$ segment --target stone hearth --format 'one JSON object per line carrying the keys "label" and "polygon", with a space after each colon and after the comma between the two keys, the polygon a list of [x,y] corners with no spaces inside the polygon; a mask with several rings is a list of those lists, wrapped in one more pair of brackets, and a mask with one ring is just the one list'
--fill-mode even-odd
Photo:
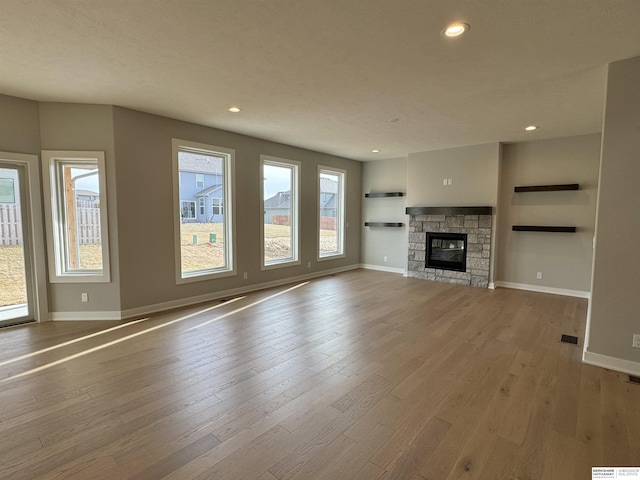
{"label": "stone hearth", "polygon": [[[491,207],[427,207],[423,208],[409,207],[406,212],[410,215],[408,249],[408,276],[430,280],[487,288],[489,284],[489,279],[491,252],[492,222]],[[467,263],[465,272],[454,271],[430,268],[425,268],[426,242],[426,232],[467,233]]]}

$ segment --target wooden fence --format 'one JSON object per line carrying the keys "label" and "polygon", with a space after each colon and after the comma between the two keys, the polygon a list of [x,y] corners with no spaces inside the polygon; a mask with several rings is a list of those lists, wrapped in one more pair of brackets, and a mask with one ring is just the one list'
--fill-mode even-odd
{"label": "wooden fence", "polygon": [[273,215],[272,218],[272,224],[275,225],[280,225],[289,226],[290,224],[290,216],[288,215]]}
{"label": "wooden fence", "polygon": [[[77,237],[79,245],[97,244],[101,243],[100,209],[94,206],[94,202],[78,202],[78,206],[76,209],[77,231]],[[20,212],[20,206],[17,204],[0,204],[0,246],[23,245],[22,228]]]}
{"label": "wooden fence", "polygon": [[78,206],[76,210],[76,214],[78,230],[77,234],[78,241],[80,245],[95,244],[101,244],[100,217],[100,209],[94,206],[94,202],[78,202]]}
{"label": "wooden fence", "polygon": [[336,229],[336,218],[334,217],[327,217],[321,216],[320,219],[320,229],[323,230],[328,230],[335,231]]}
{"label": "wooden fence", "polygon": [[0,204],[0,246],[15,245],[23,245],[22,231],[22,227],[20,219],[20,214],[19,205],[15,204]]}
{"label": "wooden fence", "polygon": [[[327,230],[336,231],[336,217],[330,217],[320,216],[320,230]],[[288,215],[273,215],[271,222],[274,225],[281,225],[290,226],[290,219]]]}

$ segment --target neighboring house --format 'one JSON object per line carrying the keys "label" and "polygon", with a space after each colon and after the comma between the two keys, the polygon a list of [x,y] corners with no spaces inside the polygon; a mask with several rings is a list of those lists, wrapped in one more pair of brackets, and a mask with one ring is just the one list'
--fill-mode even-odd
{"label": "neighboring house", "polygon": [[[264,201],[264,220],[265,224],[273,224],[273,216],[286,216],[290,215],[291,201],[291,191],[284,191],[277,193]],[[338,188],[338,184],[333,180],[321,177],[320,184],[321,193],[320,194],[320,217],[336,217],[337,212],[336,207],[336,203]]]}
{"label": "neighboring house", "polygon": [[285,191],[283,192],[279,192],[268,199],[264,200],[264,220],[265,224],[272,224],[274,216],[290,216],[291,200],[290,191]]}
{"label": "neighboring house", "polygon": [[212,223],[222,222],[224,213],[222,170],[222,158],[218,163],[215,158],[180,151],[179,164],[180,192],[180,200],[181,214],[183,223],[201,222]]}
{"label": "neighboring house", "polygon": [[320,217],[336,217],[337,213],[336,204],[337,200],[338,184],[336,181],[321,177],[320,180]]}
{"label": "neighboring house", "polygon": [[[99,206],[99,193],[88,190],[77,189],[75,192],[76,196],[76,202],[87,202],[93,204],[92,206]],[[87,204],[82,206],[88,206]]]}
{"label": "neighboring house", "polygon": [[[197,200],[197,210],[196,214],[199,221],[203,221],[211,223],[223,222],[224,209],[223,200],[224,196],[223,185],[219,182],[196,193],[195,197]],[[201,217],[205,220],[200,220]]]}

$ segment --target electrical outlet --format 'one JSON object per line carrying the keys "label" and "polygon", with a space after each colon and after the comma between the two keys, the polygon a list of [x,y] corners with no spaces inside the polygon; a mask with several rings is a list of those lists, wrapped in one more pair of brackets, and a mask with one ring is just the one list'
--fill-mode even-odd
{"label": "electrical outlet", "polygon": [[383,260],[386,264],[387,260],[387,256],[384,256],[383,259]]}
{"label": "electrical outlet", "polygon": [[536,277],[539,281],[540,280],[543,278],[543,273],[541,272],[537,272]]}
{"label": "electrical outlet", "polygon": [[453,180],[454,179],[451,178],[447,179],[447,185],[449,185],[449,186],[453,184]]}
{"label": "electrical outlet", "polygon": [[244,272],[243,277],[244,281],[245,280],[249,277],[248,276],[247,272]]}
{"label": "electrical outlet", "polygon": [[632,346],[635,348],[640,348],[640,334],[634,334],[633,337],[633,342]]}
{"label": "electrical outlet", "polygon": [[81,293],[81,299],[82,303],[88,303],[88,293]]}
{"label": "electrical outlet", "polygon": [[311,268],[311,263],[309,260],[308,264],[308,268]]}

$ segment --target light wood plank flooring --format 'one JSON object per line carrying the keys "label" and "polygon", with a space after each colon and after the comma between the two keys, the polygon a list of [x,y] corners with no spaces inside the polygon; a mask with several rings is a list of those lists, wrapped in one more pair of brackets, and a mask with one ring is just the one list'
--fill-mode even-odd
{"label": "light wood plank flooring", "polygon": [[262,480],[317,479],[364,480],[545,479],[591,479],[591,466],[640,465],[640,386],[628,384],[624,375],[580,363],[582,348],[558,342],[562,333],[583,336],[587,300],[504,289],[494,291],[405,278],[395,274],[359,270],[313,280],[287,292],[289,286],[253,293],[239,300],[212,303],[156,315],[147,320],[53,349],[45,349],[122,324],[115,322],[55,322],[0,330],[0,479],[169,479]]}

